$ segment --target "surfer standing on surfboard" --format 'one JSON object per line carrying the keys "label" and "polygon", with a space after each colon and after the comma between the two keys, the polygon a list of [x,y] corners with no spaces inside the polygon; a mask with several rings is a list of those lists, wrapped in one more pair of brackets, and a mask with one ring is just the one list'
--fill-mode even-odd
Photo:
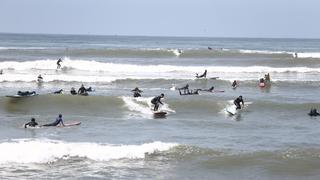
{"label": "surfer standing on surfboard", "polygon": [[236,110],[241,109],[241,107],[240,103],[242,103],[242,106],[244,106],[244,102],[241,95],[236,99],[234,101],[235,106],[236,104]]}
{"label": "surfer standing on surfboard", "polygon": [[62,61],[60,57],[57,62],[57,69],[60,69],[61,68],[61,64],[60,64]]}
{"label": "surfer standing on surfboard", "polygon": [[163,93],[159,96],[155,97],[151,100],[151,102],[154,106],[154,111],[157,111],[159,107],[159,103],[160,104],[164,105],[163,104],[161,101],[161,98],[164,98],[164,94]]}

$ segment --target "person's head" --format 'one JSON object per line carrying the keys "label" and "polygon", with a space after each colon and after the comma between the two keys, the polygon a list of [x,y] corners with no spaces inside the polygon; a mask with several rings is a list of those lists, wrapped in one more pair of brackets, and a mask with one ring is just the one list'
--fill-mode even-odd
{"label": "person's head", "polygon": [[240,94],[239,98],[242,99],[242,96]]}
{"label": "person's head", "polygon": [[33,122],[35,122],[35,118],[32,117],[31,120]]}
{"label": "person's head", "polygon": [[59,118],[63,117],[62,116],[62,114],[59,114]]}
{"label": "person's head", "polygon": [[162,99],[164,96],[163,92],[161,95]]}
{"label": "person's head", "polygon": [[81,86],[82,87],[84,87],[83,83]]}

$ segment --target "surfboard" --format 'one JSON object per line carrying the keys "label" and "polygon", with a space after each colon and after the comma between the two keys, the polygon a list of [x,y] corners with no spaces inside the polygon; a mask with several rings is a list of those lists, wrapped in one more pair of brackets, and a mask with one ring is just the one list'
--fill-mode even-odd
{"label": "surfboard", "polygon": [[213,90],[212,93],[222,93],[226,91],[223,90]]}
{"label": "surfboard", "polygon": [[82,123],[80,121],[76,121],[74,122],[64,123],[65,126],[60,125],[57,127],[67,127],[80,125]]}
{"label": "surfboard", "polygon": [[154,117],[157,118],[164,118],[166,116],[167,112],[160,111],[158,112],[153,112]]}
{"label": "surfboard", "polygon": [[212,77],[208,79],[212,79],[215,80],[219,78],[220,77]]}
{"label": "surfboard", "polygon": [[238,111],[235,106],[230,106],[232,107],[228,107],[225,109],[228,114],[233,116],[234,115],[238,113]]}
{"label": "surfboard", "polygon": [[259,83],[259,87],[265,87],[266,84],[264,83]]}
{"label": "surfboard", "polygon": [[20,95],[6,95],[6,97],[13,98],[23,98],[36,96],[39,94],[33,94],[31,95],[22,96]]}

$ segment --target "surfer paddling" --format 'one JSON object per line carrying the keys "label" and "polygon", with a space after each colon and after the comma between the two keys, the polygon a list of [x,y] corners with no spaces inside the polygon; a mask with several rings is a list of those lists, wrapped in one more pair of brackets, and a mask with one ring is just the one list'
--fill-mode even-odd
{"label": "surfer paddling", "polygon": [[203,74],[199,76],[197,72],[196,74],[196,78],[206,78],[207,72],[207,70],[205,70]]}

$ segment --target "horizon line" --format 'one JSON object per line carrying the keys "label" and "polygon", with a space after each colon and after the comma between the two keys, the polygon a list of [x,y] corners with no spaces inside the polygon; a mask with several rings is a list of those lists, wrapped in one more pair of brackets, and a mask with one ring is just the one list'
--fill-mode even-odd
{"label": "horizon line", "polygon": [[297,37],[254,37],[228,36],[219,36],[221,37],[215,36],[182,36],[162,35],[128,35],[122,34],[120,35],[116,34],[112,35],[104,34],[90,34],[74,33],[76,34],[68,33],[40,33],[16,32],[0,32],[0,34],[8,34],[27,35],[52,35],[71,36],[109,36],[136,37],[155,37],[159,38],[163,37],[172,38],[218,38],[224,38],[243,39],[297,39],[304,40],[302,39],[313,40],[320,40],[320,38],[315,38]]}

